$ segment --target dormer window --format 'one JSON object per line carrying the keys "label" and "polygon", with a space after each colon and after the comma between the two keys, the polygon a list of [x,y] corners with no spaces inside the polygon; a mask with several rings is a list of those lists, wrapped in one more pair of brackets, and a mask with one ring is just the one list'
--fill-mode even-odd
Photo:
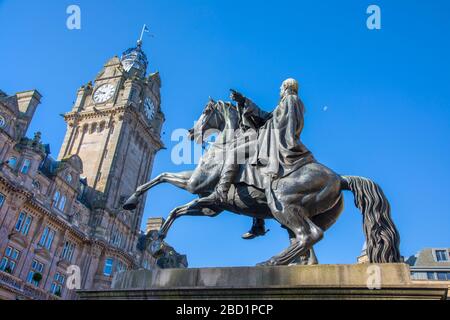
{"label": "dormer window", "polygon": [[448,262],[449,260],[449,255],[447,250],[435,250],[435,257],[437,262]]}
{"label": "dormer window", "polygon": [[23,174],[27,174],[29,171],[31,164],[31,160],[27,159],[26,158],[23,162],[21,170],[22,175]]}
{"label": "dormer window", "polygon": [[69,173],[67,174],[65,180],[66,178],[66,182],[70,184],[73,180],[72,175]]}

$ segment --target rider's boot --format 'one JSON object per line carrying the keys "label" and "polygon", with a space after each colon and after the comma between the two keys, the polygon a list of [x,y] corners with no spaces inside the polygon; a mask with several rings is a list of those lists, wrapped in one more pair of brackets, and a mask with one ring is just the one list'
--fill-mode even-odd
{"label": "rider's boot", "polygon": [[253,218],[253,224],[251,229],[247,232],[242,235],[242,239],[248,240],[256,238],[256,237],[265,235],[268,231],[265,230],[265,224],[264,219]]}

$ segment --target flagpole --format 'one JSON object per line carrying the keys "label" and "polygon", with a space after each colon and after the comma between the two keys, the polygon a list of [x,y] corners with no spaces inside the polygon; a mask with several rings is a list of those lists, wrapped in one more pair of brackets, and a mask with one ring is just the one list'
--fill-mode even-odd
{"label": "flagpole", "polygon": [[143,36],[144,33],[147,27],[146,24],[144,24],[142,29],[140,37],[139,42],[142,42]]}

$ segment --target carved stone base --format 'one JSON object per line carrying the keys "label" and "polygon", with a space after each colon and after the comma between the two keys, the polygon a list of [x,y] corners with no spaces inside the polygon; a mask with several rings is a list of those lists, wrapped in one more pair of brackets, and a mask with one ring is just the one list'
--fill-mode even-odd
{"label": "carved stone base", "polygon": [[113,281],[112,290],[102,291],[79,291],[80,299],[90,300],[101,299],[145,299],[149,300],[184,299],[446,299],[448,286],[440,284],[425,284],[411,283],[409,267],[405,264],[359,264],[357,265],[325,265],[303,266],[250,267],[173,269],[127,271],[117,275]]}

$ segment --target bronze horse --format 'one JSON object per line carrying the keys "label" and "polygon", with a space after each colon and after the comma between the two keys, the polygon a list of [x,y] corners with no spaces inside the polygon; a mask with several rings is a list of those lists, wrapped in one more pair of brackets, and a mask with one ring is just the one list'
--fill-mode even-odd
{"label": "bronze horse", "polygon": [[369,262],[378,263],[400,262],[399,235],[390,215],[390,206],[381,188],[374,182],[366,178],[354,176],[340,176],[325,166],[317,162],[305,164],[285,177],[277,178],[274,182],[278,186],[270,191],[274,194],[242,182],[237,182],[230,189],[227,203],[219,203],[208,198],[218,181],[224,163],[217,160],[216,154],[224,148],[222,136],[229,130],[238,129],[238,114],[235,106],[230,103],[221,101],[216,102],[210,99],[195,126],[189,131],[191,138],[201,144],[212,129],[220,132],[215,142],[211,144],[195,170],[178,173],[163,173],[144,185],[140,186],[124,205],[124,209],[131,210],[137,207],[139,196],[160,183],[168,182],[200,197],[185,205],[173,209],[159,232],[160,246],[173,222],[181,216],[203,216],[214,217],[226,210],[238,214],[265,219],[276,219],[289,233],[290,243],[289,247],[277,255],[258,265],[286,265],[305,261],[313,256],[312,249],[313,245],[322,239],[324,232],[334,224],[344,208],[342,191],[349,190],[354,194],[355,204],[363,213],[363,226],[366,240]]}

